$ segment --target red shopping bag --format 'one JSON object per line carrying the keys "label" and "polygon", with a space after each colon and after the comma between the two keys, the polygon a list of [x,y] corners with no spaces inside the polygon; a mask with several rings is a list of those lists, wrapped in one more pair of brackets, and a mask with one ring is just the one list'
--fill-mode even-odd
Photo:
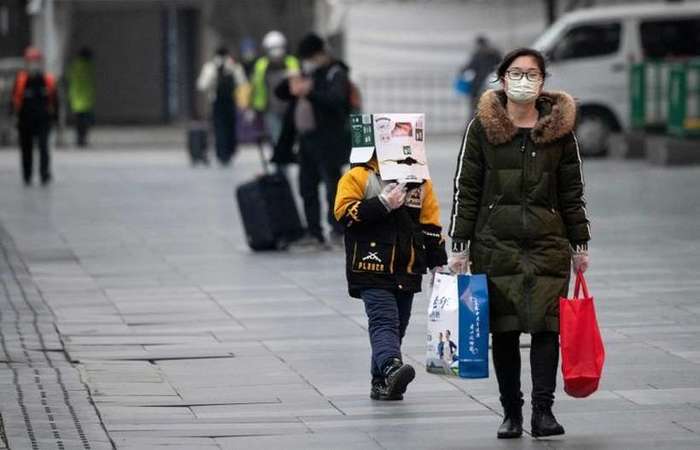
{"label": "red shopping bag", "polygon": [[[573,397],[580,398],[587,397],[597,390],[601,376],[605,357],[605,352],[599,328],[597,322],[593,299],[589,294],[586,282],[582,273],[578,272],[576,278],[573,299],[560,298],[560,334],[562,361],[562,369],[565,392]],[[579,297],[581,289],[584,297]]]}

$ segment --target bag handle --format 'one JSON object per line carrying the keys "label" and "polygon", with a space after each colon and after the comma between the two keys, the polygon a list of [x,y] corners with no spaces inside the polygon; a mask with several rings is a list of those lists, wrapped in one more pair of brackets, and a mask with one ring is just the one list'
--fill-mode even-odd
{"label": "bag handle", "polygon": [[583,291],[584,298],[590,298],[590,296],[585,278],[582,271],[578,271],[576,276],[573,299],[579,299],[580,290],[582,289]]}

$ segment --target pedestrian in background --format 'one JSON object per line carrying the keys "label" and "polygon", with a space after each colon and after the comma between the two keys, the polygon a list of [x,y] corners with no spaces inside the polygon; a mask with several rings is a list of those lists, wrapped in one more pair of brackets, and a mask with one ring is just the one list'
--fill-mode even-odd
{"label": "pedestrian in background", "polygon": [[298,72],[300,68],[297,58],[287,54],[287,39],[281,32],[273,30],[267,33],[263,38],[262,45],[265,54],[256,61],[253,71],[252,82],[252,94],[251,105],[254,111],[263,117],[266,132],[273,146],[276,145],[282,130],[284,117],[288,107],[287,102],[274,95],[275,88],[287,77],[290,72]]}
{"label": "pedestrian in background", "polygon": [[[372,353],[371,360],[371,384],[370,397],[375,400],[402,400],[407,386],[415,376],[414,368],[402,360],[401,346],[410,318],[414,294],[421,291],[422,275],[429,269],[438,270],[447,260],[441,230],[439,204],[431,181],[427,180],[408,190],[405,185],[381,180],[376,153],[369,160],[355,165],[340,180],[335,205],[335,216],[345,227],[346,274],[350,296],[364,301]],[[442,349],[450,347],[446,341]]]}
{"label": "pedestrian in background", "polygon": [[256,61],[253,70],[253,87],[251,103],[253,110],[262,116],[266,132],[273,146],[276,145],[282,131],[284,116],[288,106],[286,102],[273,94],[275,89],[290,73],[299,71],[299,60],[292,55],[287,55],[287,38],[278,31],[270,31],[263,39],[262,44],[265,54]]}
{"label": "pedestrian in background", "polygon": [[506,55],[496,71],[503,90],[489,90],[481,97],[475,118],[469,123],[462,142],[454,184],[454,202],[449,233],[453,241],[450,268],[456,272],[467,272],[471,261],[473,272],[488,274],[493,358],[505,418],[497,433],[498,438],[513,438],[522,436],[522,411],[520,333],[530,333],[532,337],[530,353],[532,384],[532,435],[536,437],[565,434],[552,413],[559,355],[559,298],[567,295],[572,261],[574,271],[586,271],[588,264],[589,222],[585,208],[583,177],[578,145],[574,131],[576,112],[574,100],[564,92],[543,92],[546,70],[543,54],[531,49],[517,49]]}
{"label": "pedestrian in background", "polygon": [[30,46],[24,53],[25,68],[17,73],[14,83],[11,100],[11,113],[17,116],[22,172],[24,183],[28,186],[32,184],[34,140],[38,142],[40,157],[40,175],[42,185],[47,185],[52,180],[49,141],[51,123],[56,121],[58,112],[58,98],[55,80],[52,74],[44,71],[43,66],[43,56],[40,50]]}
{"label": "pedestrian in background", "polygon": [[76,142],[78,147],[87,147],[89,127],[94,123],[95,90],[95,72],[93,60],[93,53],[89,48],[84,47],[79,50],[77,58],[70,64],[68,72],[68,94],[70,106],[75,118],[76,126]]}
{"label": "pedestrian in background", "polygon": [[293,244],[293,247],[326,247],[326,241],[321,223],[321,206],[319,198],[319,188],[321,183],[325,184],[326,198],[328,206],[327,219],[331,229],[331,242],[339,244],[342,240],[343,228],[334,217],[333,208],[337,187],[341,174],[341,168],[348,160],[350,147],[348,123],[350,110],[348,68],[344,63],[333,58],[329,52],[323,39],[312,32],[304,37],[299,45],[298,55],[302,62],[302,73],[290,77],[283,82],[277,91],[282,99],[295,98],[294,123],[299,141],[299,187],[303,201],[308,231],[308,236]]}
{"label": "pedestrian in background", "polygon": [[247,86],[247,80],[243,67],[233,59],[227,48],[222,46],[216,52],[215,56],[203,66],[197,81],[197,88],[202,92],[206,92],[212,105],[212,119],[215,137],[216,156],[222,166],[227,166],[235,153],[237,145],[236,132],[236,94],[237,88]]}
{"label": "pedestrian in background", "polygon": [[244,69],[245,74],[248,80],[252,79],[254,67],[258,57],[258,53],[255,40],[251,37],[247,36],[242,39],[240,46],[240,62]]}
{"label": "pedestrian in background", "polygon": [[477,110],[477,104],[482,94],[487,88],[486,83],[487,79],[493,72],[501,60],[502,55],[499,50],[495,48],[485,36],[477,36],[475,43],[475,49],[469,61],[461,69],[461,73],[470,71],[472,76],[471,99],[471,114],[474,115]]}

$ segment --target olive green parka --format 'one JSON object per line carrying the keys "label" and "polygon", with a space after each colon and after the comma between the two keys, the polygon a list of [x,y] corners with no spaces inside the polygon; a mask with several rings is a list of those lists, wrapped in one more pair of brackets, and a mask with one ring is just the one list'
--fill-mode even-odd
{"label": "olive green parka", "polygon": [[573,98],[562,92],[543,92],[537,100],[539,118],[533,129],[518,129],[507,116],[505,92],[490,90],[481,97],[476,116],[468,125],[463,138],[454,181],[454,200],[449,233],[453,240],[468,241],[473,273],[487,273],[489,285],[491,332],[519,331],[524,332],[559,331],[559,297],[567,295],[571,268],[572,247],[585,246],[591,237],[583,194],[584,186],[578,144],[573,131],[576,119],[576,108]]}

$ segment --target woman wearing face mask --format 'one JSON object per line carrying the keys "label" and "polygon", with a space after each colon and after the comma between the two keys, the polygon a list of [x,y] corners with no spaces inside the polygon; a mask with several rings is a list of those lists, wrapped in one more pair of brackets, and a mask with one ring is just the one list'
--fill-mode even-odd
{"label": "woman wearing face mask", "polygon": [[574,131],[576,111],[574,100],[567,93],[543,91],[546,70],[543,56],[533,49],[517,49],[505,56],[496,72],[503,89],[486,91],[480,100],[475,118],[469,123],[463,139],[454,182],[454,202],[449,233],[454,243],[449,265],[456,272],[472,271],[488,274],[493,358],[505,418],[496,435],[500,438],[516,438],[522,435],[522,415],[523,395],[521,391],[519,337],[522,332],[532,335],[530,355],[532,383],[532,436],[537,437],[564,434],[564,429],[556,420],[552,412],[559,354],[559,337],[558,298],[567,294],[572,262],[574,271],[585,271],[588,265],[587,244],[591,236],[583,195],[584,186],[578,147]]}

